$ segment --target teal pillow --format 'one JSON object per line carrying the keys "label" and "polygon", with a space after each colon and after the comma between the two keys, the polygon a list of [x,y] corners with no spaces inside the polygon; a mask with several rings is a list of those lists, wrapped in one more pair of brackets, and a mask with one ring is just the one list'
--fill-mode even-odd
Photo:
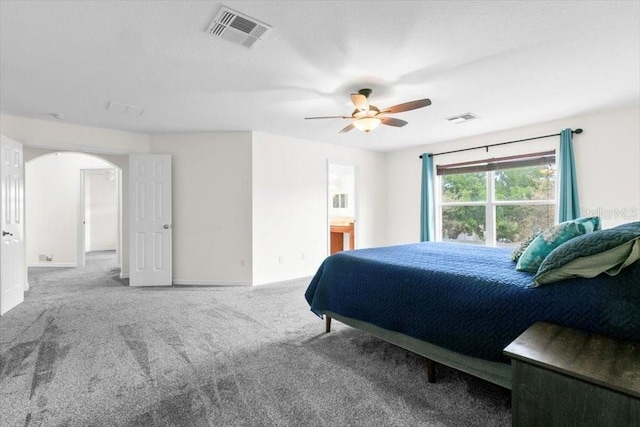
{"label": "teal pillow", "polygon": [[597,217],[581,217],[572,221],[578,223],[585,227],[586,234],[590,233],[594,231],[600,230],[601,227],[600,218],[596,216]]}
{"label": "teal pillow", "polygon": [[640,221],[621,225],[610,229],[597,231],[577,237],[561,245],[551,252],[541,265],[535,277],[533,286],[551,283],[574,277],[594,277],[602,273],[616,275],[624,268],[632,264],[640,259]]}
{"label": "teal pillow", "polygon": [[567,221],[554,226],[544,231],[534,239],[520,257],[516,266],[517,271],[537,272],[544,259],[557,247],[575,237],[586,233],[586,229],[584,225],[575,221]]}
{"label": "teal pillow", "polygon": [[512,254],[512,258],[511,258],[513,262],[517,262],[521,256],[527,248],[533,241],[537,236],[541,234],[541,232],[536,232],[538,233],[534,233],[529,237],[521,243],[516,248]]}
{"label": "teal pillow", "polygon": [[563,243],[577,236],[593,232],[600,229],[600,218],[596,216],[592,217],[581,217],[576,219],[563,222],[552,227],[539,234],[525,249],[517,261],[516,270],[536,273],[545,258],[557,247]]}

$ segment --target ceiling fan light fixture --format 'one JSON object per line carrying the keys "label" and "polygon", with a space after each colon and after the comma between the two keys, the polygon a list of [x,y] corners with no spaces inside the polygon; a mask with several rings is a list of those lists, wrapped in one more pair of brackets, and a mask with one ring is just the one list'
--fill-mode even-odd
{"label": "ceiling fan light fixture", "polygon": [[347,133],[355,128],[363,132],[367,133],[379,126],[381,124],[394,127],[404,127],[408,122],[403,120],[391,117],[387,117],[388,114],[394,114],[413,110],[431,105],[431,101],[426,98],[403,103],[381,110],[367,101],[371,91],[370,89],[362,89],[357,93],[351,93],[351,101],[355,108],[350,116],[330,116],[308,117],[304,119],[354,119],[351,123],[339,131],[340,134]]}
{"label": "ceiling fan light fixture", "polygon": [[367,133],[379,126],[381,122],[381,119],[377,117],[363,117],[354,121],[353,124],[355,128],[366,133]]}

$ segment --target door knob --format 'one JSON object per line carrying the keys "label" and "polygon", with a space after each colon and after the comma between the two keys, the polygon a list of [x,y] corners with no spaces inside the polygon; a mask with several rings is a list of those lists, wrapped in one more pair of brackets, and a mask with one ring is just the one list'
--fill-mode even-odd
{"label": "door knob", "polygon": [[171,225],[167,224],[166,223],[163,227],[164,229],[168,229],[172,228]]}
{"label": "door knob", "polygon": [[9,232],[7,232],[3,230],[2,233],[2,235],[3,237],[7,235],[12,236],[13,236],[13,234]]}

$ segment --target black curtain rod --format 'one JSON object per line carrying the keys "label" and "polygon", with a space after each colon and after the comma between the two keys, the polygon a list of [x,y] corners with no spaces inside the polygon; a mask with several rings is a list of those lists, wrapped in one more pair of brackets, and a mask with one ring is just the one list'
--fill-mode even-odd
{"label": "black curtain rod", "polygon": [[[473,150],[484,148],[488,151],[489,147],[499,146],[509,144],[540,139],[562,135],[559,133],[553,134],[523,139],[492,144],[476,147],[455,150],[444,152],[439,153],[429,154],[429,157],[460,152],[468,151]],[[579,128],[572,131],[574,133],[579,134],[583,132],[583,129]],[[424,155],[420,155],[419,158],[422,159]]]}

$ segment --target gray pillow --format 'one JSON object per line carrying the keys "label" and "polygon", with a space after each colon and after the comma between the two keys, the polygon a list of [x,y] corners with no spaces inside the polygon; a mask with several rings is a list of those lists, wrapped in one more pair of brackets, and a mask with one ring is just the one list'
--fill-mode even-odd
{"label": "gray pillow", "polygon": [[603,273],[611,275],[616,275],[624,268],[632,264],[640,259],[640,221],[621,225],[610,229],[601,230],[575,237],[554,249],[544,260],[540,266],[535,277],[533,286],[552,283],[574,277],[582,277],[591,278]]}

